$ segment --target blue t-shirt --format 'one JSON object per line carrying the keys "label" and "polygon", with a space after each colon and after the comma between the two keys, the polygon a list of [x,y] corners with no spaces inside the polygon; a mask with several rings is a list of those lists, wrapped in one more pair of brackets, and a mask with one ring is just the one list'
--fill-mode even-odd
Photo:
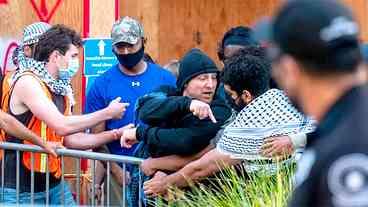
{"label": "blue t-shirt", "polygon": [[[147,61],[147,68],[145,72],[138,75],[127,75],[121,71],[117,65],[115,65],[95,80],[88,93],[86,100],[86,105],[85,109],[87,114],[107,107],[109,103],[117,97],[121,97],[121,102],[125,102],[130,104],[126,109],[125,113],[122,119],[106,121],[106,130],[119,128],[130,123],[137,124],[137,122],[134,111],[136,100],[140,97],[151,92],[162,85],[168,85],[175,86],[176,80],[174,76],[168,71],[155,64],[149,63]],[[132,155],[134,148],[129,149],[121,148],[119,139],[108,144],[107,145],[111,153],[122,155]]]}

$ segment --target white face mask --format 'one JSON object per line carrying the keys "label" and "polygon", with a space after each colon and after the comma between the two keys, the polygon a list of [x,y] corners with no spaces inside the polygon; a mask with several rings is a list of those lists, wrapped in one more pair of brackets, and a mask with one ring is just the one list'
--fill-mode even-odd
{"label": "white face mask", "polygon": [[80,66],[79,65],[79,59],[77,58],[71,58],[68,63],[68,67],[66,68],[60,68],[59,71],[59,79],[65,80],[69,80],[70,79],[77,73]]}

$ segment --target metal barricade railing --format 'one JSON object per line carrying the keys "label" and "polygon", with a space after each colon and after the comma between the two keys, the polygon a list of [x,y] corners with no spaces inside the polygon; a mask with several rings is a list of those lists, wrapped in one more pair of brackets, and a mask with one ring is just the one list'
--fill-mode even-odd
{"label": "metal barricade railing", "polygon": [[[64,157],[72,157],[77,159],[76,180],[77,180],[76,189],[76,202],[79,206],[80,196],[80,191],[81,167],[80,162],[82,158],[92,160],[92,176],[92,195],[95,195],[95,165],[96,160],[107,162],[107,186],[106,184],[107,190],[106,198],[108,207],[110,204],[110,163],[113,162],[121,163],[123,166],[123,172],[125,173],[127,164],[139,165],[142,161],[142,159],[134,157],[125,156],[101,153],[60,148],[55,151],[61,159],[61,169],[62,173],[61,178],[61,193],[61,204],[64,205],[64,185],[65,181],[64,172]],[[34,153],[45,152],[43,149],[38,146],[21,144],[6,142],[0,142],[0,149],[4,150],[4,155],[1,161],[1,196],[4,196],[4,184],[5,182],[4,178],[5,168],[4,163],[6,150],[11,150],[16,151],[16,204],[19,204],[20,187],[19,170],[21,162],[20,151],[27,152],[31,152],[31,190],[30,195],[31,205],[34,205],[34,190],[35,186],[34,177]],[[48,164],[46,164],[46,186],[45,197],[46,201],[45,206],[49,205],[49,190],[50,182],[49,184],[50,173],[48,168]],[[123,205],[126,205],[126,186],[125,184],[122,188],[123,196]],[[94,196],[91,196],[91,205],[96,206]],[[139,182],[139,186],[142,186],[142,180],[140,176]],[[139,198],[141,198],[141,188],[139,188]],[[124,177],[122,182],[126,184],[125,176]],[[3,201],[4,197],[0,197],[1,201]],[[49,163],[47,159],[45,163]],[[139,202],[139,206],[141,206],[141,202]]]}

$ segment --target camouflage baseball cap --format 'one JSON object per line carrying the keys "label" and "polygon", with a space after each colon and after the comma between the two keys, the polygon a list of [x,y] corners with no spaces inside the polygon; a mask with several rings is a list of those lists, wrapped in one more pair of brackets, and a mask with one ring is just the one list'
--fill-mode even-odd
{"label": "camouflage baseball cap", "polygon": [[114,45],[120,42],[125,42],[131,44],[136,44],[140,38],[144,37],[144,34],[143,27],[140,23],[140,22],[128,16],[126,16],[115,22],[112,28],[111,36],[112,40],[112,45]]}

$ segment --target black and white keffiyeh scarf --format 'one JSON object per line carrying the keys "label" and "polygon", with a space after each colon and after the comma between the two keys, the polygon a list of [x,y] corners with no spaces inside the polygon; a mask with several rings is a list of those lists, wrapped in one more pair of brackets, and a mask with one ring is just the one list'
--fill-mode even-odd
{"label": "black and white keffiyeh scarf", "polygon": [[46,62],[37,61],[31,58],[26,57],[24,54],[23,49],[20,49],[18,55],[18,69],[13,75],[11,79],[12,81],[13,82],[19,78],[24,72],[31,72],[33,73],[43,81],[53,93],[58,95],[67,96],[69,99],[72,105],[76,104],[75,103],[72,86],[71,85],[71,81],[69,80],[65,80],[57,79],[53,78],[47,70],[46,67]]}
{"label": "black and white keffiyeh scarf", "polygon": [[[263,157],[260,152],[262,144],[266,138],[279,135],[286,135],[312,132],[315,127],[315,122],[302,114],[293,106],[283,91],[276,89],[270,89],[247,105],[237,116],[234,121],[225,128],[224,133],[217,145],[217,149],[221,152],[229,155],[235,159],[242,159],[250,162],[244,166],[248,173],[263,169],[269,172],[273,172],[277,167],[277,163],[263,164],[256,164],[259,163],[265,163],[265,160],[269,161],[269,158]],[[283,161],[288,163],[291,159]]]}

